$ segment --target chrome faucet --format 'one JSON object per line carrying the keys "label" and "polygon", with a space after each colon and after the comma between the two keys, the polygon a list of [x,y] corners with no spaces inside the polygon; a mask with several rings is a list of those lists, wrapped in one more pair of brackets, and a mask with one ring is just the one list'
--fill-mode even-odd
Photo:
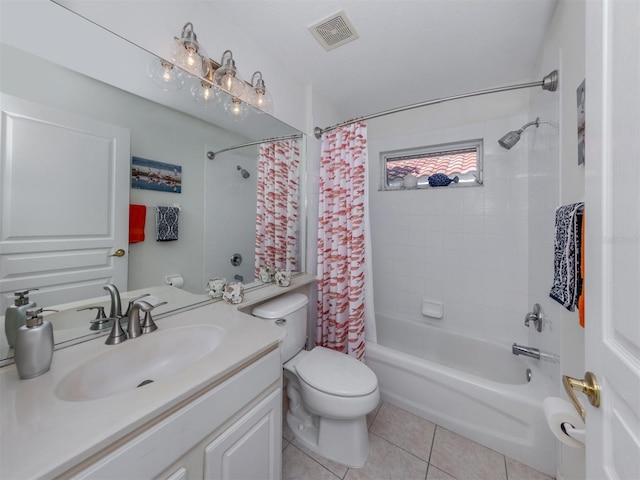
{"label": "chrome faucet", "polygon": [[117,288],[114,284],[107,284],[102,287],[109,292],[110,296],[110,309],[109,318],[122,318],[121,299],[120,294]]}
{"label": "chrome faucet", "polygon": [[[128,325],[127,330],[129,338],[135,338],[145,333],[149,333],[157,329],[157,327],[153,321],[150,313],[155,307],[155,306],[146,301],[138,299],[139,300],[134,301],[130,309]],[[143,325],[140,320],[140,311],[145,312],[145,315],[144,330]],[[164,305],[166,302],[162,302]]]}
{"label": "chrome faucet", "polygon": [[539,349],[532,347],[518,345],[515,343],[513,343],[512,348],[512,353],[515,355],[524,355],[536,359],[540,359],[541,355]]}
{"label": "chrome faucet", "polygon": [[127,309],[125,312],[123,316],[125,317],[129,317],[132,307],[134,302],[150,295],[151,294],[147,293],[132,299],[129,301]]}
{"label": "chrome faucet", "polygon": [[[157,306],[166,304],[167,302],[160,303],[155,306],[143,300],[139,299],[133,302],[129,310],[128,320],[127,325],[127,332],[122,328],[119,319],[114,319],[113,327],[105,343],[109,345],[117,344],[123,342],[129,338],[136,338],[145,333],[149,333],[157,329],[150,312]],[[144,322],[140,321],[140,311],[145,313]]]}
{"label": "chrome faucet", "polygon": [[153,308],[149,303],[141,300],[132,303],[129,309],[128,322],[127,330],[128,338],[136,338],[142,335],[141,322],[140,324],[139,312],[141,308],[143,311],[148,310],[148,306]]}

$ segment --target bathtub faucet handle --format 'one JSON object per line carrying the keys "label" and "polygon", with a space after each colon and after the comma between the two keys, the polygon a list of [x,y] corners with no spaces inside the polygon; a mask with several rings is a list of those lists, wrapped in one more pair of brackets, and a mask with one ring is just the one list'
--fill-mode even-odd
{"label": "bathtub faucet handle", "polygon": [[533,321],[535,327],[538,332],[542,331],[543,316],[543,312],[541,307],[537,302],[533,307],[533,311],[526,314],[524,323],[526,327],[529,327],[531,321]]}

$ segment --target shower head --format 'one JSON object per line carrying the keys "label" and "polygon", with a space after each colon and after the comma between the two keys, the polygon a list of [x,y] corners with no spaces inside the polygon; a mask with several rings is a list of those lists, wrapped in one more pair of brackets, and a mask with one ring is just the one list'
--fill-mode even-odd
{"label": "shower head", "polygon": [[248,171],[239,165],[238,164],[237,168],[244,179],[249,178],[250,174]]}
{"label": "shower head", "polygon": [[507,149],[511,149],[520,139],[523,131],[530,126],[534,125],[538,127],[540,123],[539,117],[534,121],[530,122],[526,124],[518,130],[509,132],[501,138],[500,138],[498,142],[503,148]]}
{"label": "shower head", "polygon": [[502,147],[506,149],[510,149],[520,140],[521,136],[522,130],[517,131],[511,131],[502,137],[498,142]]}

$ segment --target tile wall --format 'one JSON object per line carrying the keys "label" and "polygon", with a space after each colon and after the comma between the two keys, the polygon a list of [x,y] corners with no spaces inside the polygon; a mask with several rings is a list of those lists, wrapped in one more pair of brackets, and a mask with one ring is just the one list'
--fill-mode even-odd
{"label": "tile wall", "polygon": [[[496,142],[501,136],[529,121],[527,115],[519,114],[444,128],[430,128],[404,135],[385,136],[385,119],[371,121],[369,125],[370,207],[372,239],[375,307],[378,312],[419,322],[433,323],[464,332],[469,335],[501,342],[525,342],[528,334],[523,325],[524,314],[528,311],[529,194],[528,189],[527,143],[522,141],[510,150],[503,149]],[[380,152],[471,139],[484,138],[484,185],[477,187],[446,187],[439,189],[395,191],[380,191]],[[421,315],[423,297],[444,303],[444,318],[438,321]]]}

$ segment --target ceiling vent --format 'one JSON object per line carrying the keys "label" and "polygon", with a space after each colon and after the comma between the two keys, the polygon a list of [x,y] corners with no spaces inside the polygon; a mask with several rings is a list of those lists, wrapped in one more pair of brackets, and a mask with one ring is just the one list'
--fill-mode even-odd
{"label": "ceiling vent", "polygon": [[343,10],[309,27],[310,31],[325,50],[329,51],[359,38],[358,34]]}

